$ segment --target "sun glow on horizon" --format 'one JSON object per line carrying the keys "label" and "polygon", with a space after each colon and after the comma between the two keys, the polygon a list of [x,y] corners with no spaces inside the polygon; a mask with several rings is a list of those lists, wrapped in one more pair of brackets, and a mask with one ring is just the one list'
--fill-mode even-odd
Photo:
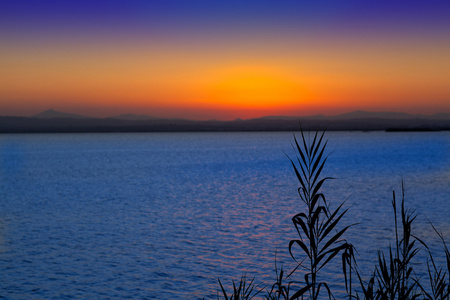
{"label": "sun glow on horizon", "polygon": [[210,76],[199,84],[200,105],[203,105],[215,107],[238,108],[245,110],[252,109],[258,109],[263,110],[267,109],[300,104],[302,100],[308,100],[310,96],[306,88],[299,83],[292,74],[275,67],[259,65],[249,65],[245,63],[233,66],[229,66],[215,70]]}

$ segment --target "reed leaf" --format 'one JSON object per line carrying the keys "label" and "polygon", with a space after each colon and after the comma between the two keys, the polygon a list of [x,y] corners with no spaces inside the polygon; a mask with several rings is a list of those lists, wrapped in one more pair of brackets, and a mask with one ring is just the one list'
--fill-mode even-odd
{"label": "reed leaf", "polygon": [[[320,145],[324,136],[325,132],[326,131],[323,131],[319,140],[319,141],[316,146],[313,152],[312,157],[314,158],[316,154],[320,147]],[[326,146],[322,147],[322,148],[326,148],[324,147]],[[317,132],[316,133],[317,135]]]}
{"label": "reed leaf", "polygon": [[294,293],[290,299],[296,299],[301,297],[308,291],[309,291],[312,286],[312,284],[309,284],[307,285],[295,293]]}
{"label": "reed leaf", "polygon": [[302,177],[298,171],[297,167],[296,166],[292,160],[293,159],[290,159],[294,169],[295,173],[297,177],[297,178],[302,186],[303,190],[306,190],[307,187],[303,181]]}
{"label": "reed leaf", "polygon": [[[329,246],[333,244],[345,233],[347,229],[351,227],[353,225],[348,225],[340,231],[335,235],[328,240],[328,242],[324,245],[322,249],[319,253],[319,254],[326,250]],[[342,251],[344,249],[343,247]]]}
{"label": "reed leaf", "polygon": [[299,234],[300,238],[301,237],[300,230],[299,232],[298,226],[299,224],[303,232],[306,236],[308,239],[310,234],[308,229],[305,223],[302,218],[303,217],[306,219],[308,217],[304,216],[302,216],[299,214],[295,216],[294,216],[292,220],[296,229]]}
{"label": "reed leaf", "polygon": [[319,283],[318,285],[316,298],[314,299],[317,299],[319,295],[319,293],[321,286],[324,286],[327,290],[328,295],[329,299],[334,298],[329,287],[327,283],[323,282]]}
{"label": "reed leaf", "polygon": [[311,197],[314,197],[322,186],[325,181],[330,179],[334,179],[331,177],[326,177],[322,179],[321,179],[314,188],[314,189],[311,194]]}
{"label": "reed leaf", "polygon": [[[347,211],[346,209],[344,212],[342,212],[330,225],[330,222],[326,222],[323,227],[322,230],[324,232],[320,232],[321,237],[319,241],[320,242],[327,237],[329,233],[333,230]],[[336,217],[335,216],[334,212],[331,217],[330,216],[329,221],[333,220],[332,218]],[[339,210],[334,211],[336,212]]]}
{"label": "reed leaf", "polygon": [[315,225],[318,220],[321,213],[327,214],[326,213],[326,208],[323,206],[319,206],[314,212],[312,217],[311,219],[311,223]]}
{"label": "reed leaf", "polygon": [[327,202],[324,195],[321,193],[316,193],[311,199],[311,205],[310,203],[311,210],[315,210],[314,209],[317,203],[321,200],[322,200],[325,208],[326,208],[323,212],[327,217],[328,215],[328,210],[326,206],[327,204]]}
{"label": "reed leaf", "polygon": [[311,184],[311,186],[315,186],[316,182],[319,177],[324,166],[326,161],[327,161],[328,157],[326,157],[322,162],[318,170],[315,175],[313,180]]}
{"label": "reed leaf", "polygon": [[[304,150],[303,152],[295,136],[294,134],[294,138],[295,144],[296,145],[298,154],[300,154],[302,160],[304,165],[307,166],[308,164],[304,154],[303,155]],[[299,160],[299,164],[301,167],[301,164]]]}
{"label": "reed leaf", "polygon": [[307,204],[308,195],[306,194],[306,190],[302,188],[299,188],[298,191],[298,193],[302,201],[306,204]]}
{"label": "reed leaf", "polygon": [[319,270],[323,268],[321,267],[323,267],[340,252],[343,250],[345,250],[348,246],[347,244],[343,244],[339,246],[331,249],[321,254],[315,262],[314,266],[318,266],[320,262],[325,256],[329,255],[322,265],[317,269]]}
{"label": "reed leaf", "polygon": [[228,299],[227,293],[226,293],[224,288],[219,278],[218,280],[219,284],[223,293],[223,295],[225,299],[225,300],[229,300]]}
{"label": "reed leaf", "polygon": [[317,159],[313,157],[312,158],[313,161],[315,161],[311,170],[311,173],[312,175],[316,173],[315,172],[320,162],[326,146],[327,144],[327,142],[325,142],[325,144],[322,149],[318,157],[317,158]]}
{"label": "reed leaf", "polygon": [[308,249],[308,248],[304,242],[300,240],[291,240],[289,244],[289,251],[292,258],[296,261],[297,261],[293,255],[292,252],[292,247],[294,243],[297,243],[302,249],[309,258],[311,258],[311,255]]}
{"label": "reed leaf", "polygon": [[[318,131],[316,131],[314,136],[313,141],[310,146],[309,153],[313,153],[313,151],[317,137],[318,133]],[[312,158],[314,158],[314,155],[312,155]]]}
{"label": "reed leaf", "polygon": [[[310,153],[309,153],[305,138],[304,134],[302,129],[301,128],[301,133],[303,144],[305,155],[309,158],[310,158]],[[310,160],[308,160],[308,164],[304,164],[308,166],[310,165]]]}
{"label": "reed leaf", "polygon": [[301,163],[300,158],[297,157],[297,161],[299,166],[300,166],[300,170],[301,170],[304,177],[305,178],[307,178],[307,170],[304,169],[308,167],[307,166]]}

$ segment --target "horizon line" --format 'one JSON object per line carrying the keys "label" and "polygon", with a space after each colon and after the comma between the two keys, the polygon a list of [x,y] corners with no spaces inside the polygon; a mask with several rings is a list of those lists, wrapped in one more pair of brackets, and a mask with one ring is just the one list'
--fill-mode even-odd
{"label": "horizon line", "polygon": [[40,117],[38,116],[47,113],[52,113],[66,115],[64,118],[79,118],[102,119],[114,118],[127,116],[134,117],[149,118],[157,120],[178,120],[201,121],[221,121],[225,122],[230,121],[247,120],[267,118],[300,118],[323,117],[336,117],[354,113],[385,114],[398,114],[412,117],[417,116],[432,117],[430,116],[445,114],[450,114],[450,111],[445,111],[430,113],[410,113],[402,111],[378,110],[369,110],[359,109],[351,110],[341,113],[330,114],[320,113],[301,115],[273,114],[262,115],[257,117],[251,117],[247,118],[237,117],[225,120],[225,119],[211,117],[211,118],[198,119],[190,117],[186,117],[166,116],[162,117],[143,113],[139,113],[127,112],[118,114],[114,114],[103,117],[101,116],[92,116],[85,114],[74,113],[60,110],[56,110],[49,108],[38,113],[30,115],[14,115],[10,114],[4,115],[0,115],[2,117],[44,118],[56,118],[58,117],[46,116]]}

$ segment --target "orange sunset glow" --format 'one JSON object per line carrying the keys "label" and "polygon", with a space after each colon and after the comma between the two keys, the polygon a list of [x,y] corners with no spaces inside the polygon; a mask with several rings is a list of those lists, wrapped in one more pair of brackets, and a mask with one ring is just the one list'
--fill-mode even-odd
{"label": "orange sunset glow", "polygon": [[450,110],[450,41],[444,32],[434,31],[432,35],[401,28],[390,31],[351,32],[322,29],[308,30],[301,27],[288,30],[267,24],[258,28],[250,27],[239,33],[221,28],[216,32],[188,28],[185,34],[166,33],[145,35],[140,33],[129,35],[123,31],[116,34],[109,33],[106,29],[90,31],[85,28],[68,29],[64,23],[60,31],[37,28],[26,31],[17,29],[14,33],[3,30],[0,51],[0,78],[0,109],[3,115],[29,115],[51,108],[94,116],[106,116],[117,113],[142,113],[159,117],[182,117],[196,119],[226,119],[259,117],[265,115],[305,115],[319,113],[334,114],[357,109],[395,111],[414,113],[433,113]]}

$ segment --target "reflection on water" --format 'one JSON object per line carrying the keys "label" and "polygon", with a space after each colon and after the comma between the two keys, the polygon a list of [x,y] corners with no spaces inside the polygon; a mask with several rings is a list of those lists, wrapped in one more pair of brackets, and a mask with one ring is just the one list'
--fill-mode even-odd
{"label": "reflection on water", "polygon": [[[218,276],[227,284],[245,273],[260,283],[271,284],[275,278],[274,259],[276,251],[278,265],[290,269],[294,263],[287,252],[288,240],[297,237],[290,218],[303,208],[296,195],[297,185],[295,176],[284,153],[293,154],[291,133],[154,133],[150,134],[88,134],[0,135],[0,268],[1,296],[9,298],[144,298],[148,299],[201,298],[215,299]],[[326,184],[324,191],[333,204],[349,198],[347,205],[350,209],[345,223],[360,222],[358,226],[352,228],[347,237],[357,248],[359,265],[372,269],[378,248],[386,247],[393,236],[391,229],[393,222],[390,204],[393,188],[400,193],[402,177],[405,181],[407,205],[416,208],[419,214],[415,230],[439,249],[438,240],[426,222],[426,216],[450,238],[449,212],[450,176],[449,133],[332,132],[327,134],[331,155],[322,174],[339,178]],[[339,265],[334,265],[324,274],[342,289]]]}

